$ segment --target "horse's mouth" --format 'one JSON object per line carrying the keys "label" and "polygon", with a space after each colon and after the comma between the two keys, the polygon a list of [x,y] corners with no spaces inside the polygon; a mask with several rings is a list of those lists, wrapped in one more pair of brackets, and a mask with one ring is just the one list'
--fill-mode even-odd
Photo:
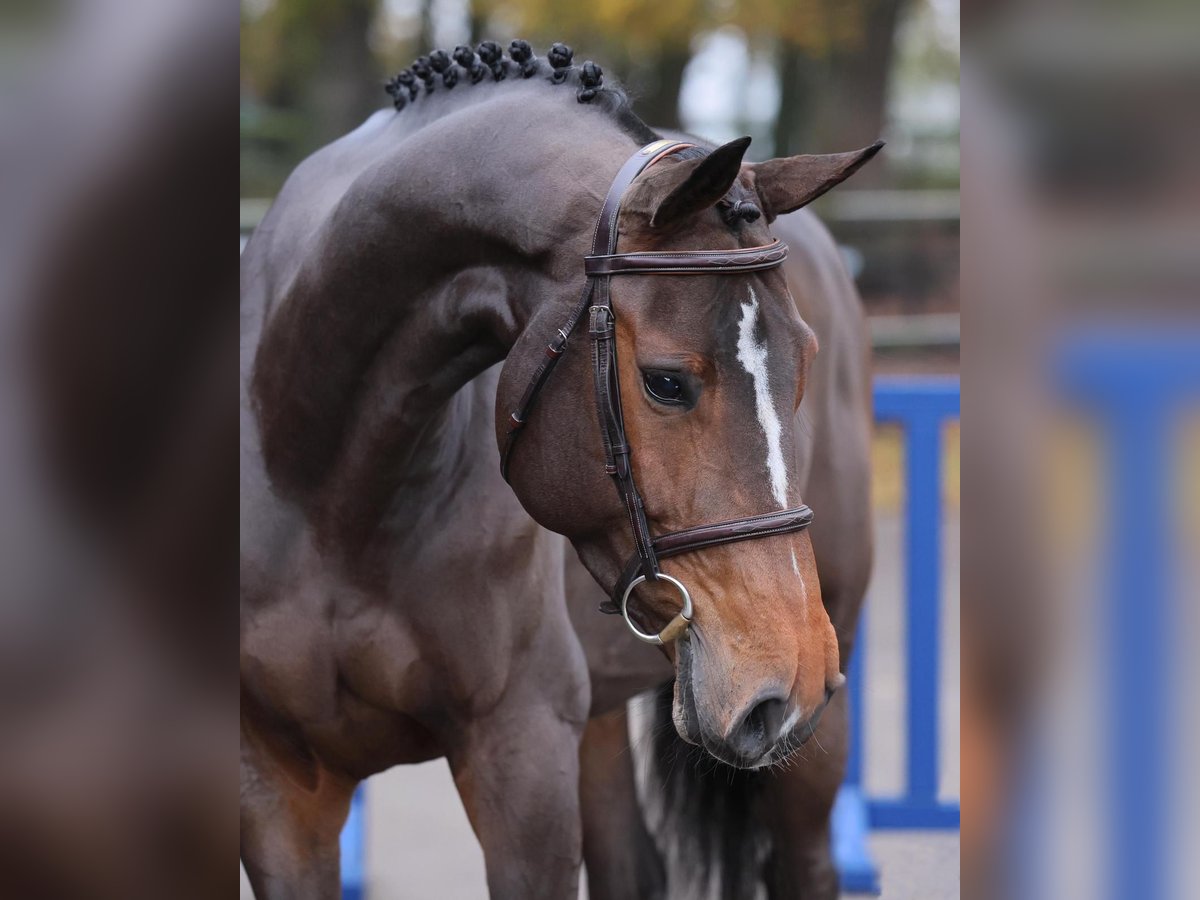
{"label": "horse's mouth", "polygon": [[823,714],[835,692],[837,687],[827,687],[822,701],[803,722],[798,722],[778,739],[762,757],[752,760],[737,757],[720,744],[707,739],[699,724],[692,674],[692,635],[687,635],[677,643],[677,663],[673,719],[676,730],[682,740],[705,751],[723,764],[739,769],[752,770],[764,768],[785,762],[813,737]]}

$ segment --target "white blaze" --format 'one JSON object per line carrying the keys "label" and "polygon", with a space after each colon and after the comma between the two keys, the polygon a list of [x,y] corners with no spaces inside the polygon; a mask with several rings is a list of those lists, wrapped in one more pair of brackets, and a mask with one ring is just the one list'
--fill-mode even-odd
{"label": "white blaze", "polygon": [[755,342],[754,335],[759,306],[754,289],[749,289],[750,302],[741,305],[742,313],[737,344],[737,359],[750,375],[754,385],[757,416],[764,433],[767,447],[766,466],[770,477],[773,496],[781,508],[786,508],[788,480],[781,444],[782,427],[775,407],[771,400],[767,363],[767,349],[762,345]]}

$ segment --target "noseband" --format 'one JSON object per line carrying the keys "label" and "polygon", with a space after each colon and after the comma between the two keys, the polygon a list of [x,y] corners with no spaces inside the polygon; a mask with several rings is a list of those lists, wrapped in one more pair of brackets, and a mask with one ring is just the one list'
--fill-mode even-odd
{"label": "noseband", "polygon": [[[515,442],[543,388],[585,311],[590,311],[589,332],[591,341],[595,396],[607,475],[612,477],[630,520],[635,550],[612,591],[610,612],[619,609],[636,637],[652,644],[664,644],[678,638],[687,629],[693,614],[693,601],[685,585],[659,570],[660,560],[723,544],[803,530],[812,522],[813,512],[805,506],[702,526],[651,537],[642,499],[634,480],[619,391],[615,321],[609,284],[613,276],[666,274],[681,275],[739,274],[778,267],[787,256],[787,246],[777,239],[764,246],[725,251],[616,252],[618,214],[626,191],[640,173],[663,158],[693,145],[663,139],[640,148],[621,168],[610,187],[595,228],[590,254],[584,260],[586,283],[579,302],[545,349],[545,354],[510,419],[502,454],[502,472],[506,480]],[[644,633],[631,620],[627,606],[634,588],[646,581],[665,581],[679,592],[683,609],[657,634]]]}

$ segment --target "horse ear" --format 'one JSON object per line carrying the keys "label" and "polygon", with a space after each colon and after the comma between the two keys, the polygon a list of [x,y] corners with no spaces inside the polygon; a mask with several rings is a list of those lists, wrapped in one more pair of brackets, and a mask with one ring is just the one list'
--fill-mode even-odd
{"label": "horse ear", "polygon": [[702,159],[685,161],[665,171],[672,173],[676,180],[673,186],[651,214],[650,226],[657,229],[667,229],[714,205],[729,191],[740,172],[743,156],[751,141],[748,135],[720,146]]}
{"label": "horse ear", "polygon": [[747,166],[753,175],[756,190],[763,203],[763,211],[769,223],[780,215],[791,212],[808,204],[849,177],[877,154],[884,145],[884,141],[878,141],[868,147],[853,152],[825,155],[803,155],[775,159]]}

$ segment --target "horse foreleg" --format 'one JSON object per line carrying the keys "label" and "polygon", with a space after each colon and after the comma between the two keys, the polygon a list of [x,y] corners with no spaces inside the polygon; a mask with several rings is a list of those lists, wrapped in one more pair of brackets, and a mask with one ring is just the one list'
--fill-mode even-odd
{"label": "horse foreleg", "polygon": [[772,851],[766,862],[764,879],[770,900],[835,900],[839,892],[839,880],[832,854],[830,830],[830,816],[835,797],[844,775],[847,743],[845,694],[836,694],[829,704],[814,735],[803,747],[792,765],[770,775],[771,781],[764,791],[765,812],[771,831]]}
{"label": "horse foreleg", "polygon": [[580,791],[583,816],[583,851],[587,869],[588,893],[591,900],[651,900],[664,896],[666,879],[663,862],[647,829],[636,795],[634,763],[629,744],[628,720],[625,706],[591,719],[586,727],[580,753],[581,765]]}
{"label": "horse foreleg", "polygon": [[576,900],[581,856],[581,828],[579,804],[579,745],[582,723],[567,721],[545,705],[530,704],[518,712],[506,714],[501,710],[471,725],[460,747],[450,754],[450,765],[464,806],[484,853],[489,893],[492,900]]}
{"label": "horse foreleg", "polygon": [[316,761],[247,730],[244,725],[242,737],[241,782],[241,858],[257,900],[337,900],[340,896],[339,833],[348,813],[354,783],[319,768]]}

